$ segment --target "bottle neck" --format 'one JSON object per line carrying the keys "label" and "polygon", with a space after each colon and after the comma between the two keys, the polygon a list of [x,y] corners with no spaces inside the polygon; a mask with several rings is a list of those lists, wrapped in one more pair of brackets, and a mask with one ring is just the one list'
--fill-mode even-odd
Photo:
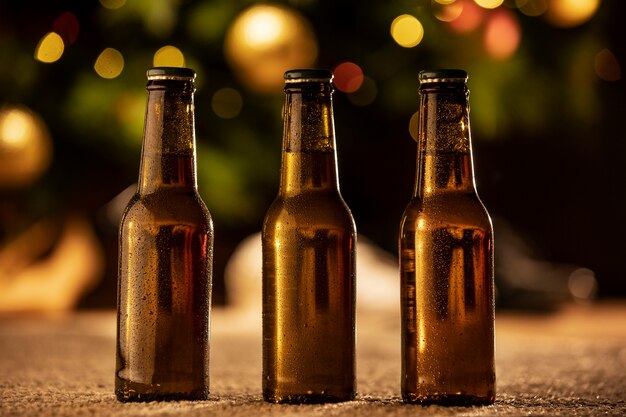
{"label": "bottle neck", "polygon": [[147,86],[148,94],[138,190],[140,194],[148,194],[164,190],[180,191],[197,190],[195,147],[194,103],[193,98],[194,88],[192,82],[179,80],[150,80]]}
{"label": "bottle neck", "polygon": [[421,96],[418,133],[417,172],[415,196],[420,197],[426,197],[432,194],[448,192],[476,193],[475,187],[471,147],[471,138],[469,120],[469,93],[464,83],[423,84],[420,89]]}
{"label": "bottle neck", "polygon": [[283,145],[280,190],[280,194],[291,194],[309,191],[339,190],[338,182],[332,102],[332,87],[330,82],[305,82],[290,84],[285,88],[286,98],[284,113]]}

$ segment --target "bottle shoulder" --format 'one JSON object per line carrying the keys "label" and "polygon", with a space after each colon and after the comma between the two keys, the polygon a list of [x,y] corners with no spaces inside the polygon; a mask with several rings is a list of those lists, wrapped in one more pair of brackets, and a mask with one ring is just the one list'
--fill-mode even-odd
{"label": "bottle shoulder", "polygon": [[287,196],[279,194],[274,200],[267,211],[264,222],[265,226],[276,223],[298,225],[296,226],[306,227],[317,224],[324,225],[333,225],[337,227],[345,227],[355,229],[355,225],[351,210],[338,192],[314,192]]}
{"label": "bottle shoulder", "polygon": [[122,223],[132,220],[138,221],[167,223],[171,224],[182,223],[194,223],[198,224],[207,223],[212,229],[212,219],[206,205],[197,192],[192,191],[188,192],[158,192],[141,195],[137,193],[130,200],[124,212],[122,219]]}
{"label": "bottle shoulder", "polygon": [[401,228],[415,228],[419,222],[427,222],[431,228],[436,225],[451,226],[457,225],[465,227],[487,230],[492,230],[491,218],[486,208],[476,193],[441,193],[443,194],[431,195],[425,198],[413,197],[407,205],[403,214],[401,224]]}

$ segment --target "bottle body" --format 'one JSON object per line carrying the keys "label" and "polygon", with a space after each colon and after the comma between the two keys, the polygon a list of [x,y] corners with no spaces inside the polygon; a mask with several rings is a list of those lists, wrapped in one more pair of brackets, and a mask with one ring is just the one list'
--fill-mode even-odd
{"label": "bottle body", "polygon": [[[288,103],[286,107],[285,132],[281,171],[281,190],[267,212],[262,230],[263,276],[263,393],[265,401],[285,403],[314,403],[344,401],[355,397],[355,310],[356,230],[352,216],[338,189],[332,119],[323,121],[312,119],[325,113],[305,108],[310,104],[303,103],[304,109],[289,109],[304,96],[296,86],[294,93],[287,87]],[[317,135],[300,128],[307,123],[324,123],[332,128],[324,134]],[[330,92],[325,91],[328,96],[322,107],[330,111]],[[294,134],[293,118],[300,120]],[[298,96],[295,103],[290,100],[289,94]]]}
{"label": "bottle body", "polygon": [[402,356],[402,395],[405,402],[427,404],[491,404],[495,397],[494,327],[493,256],[493,232],[490,217],[475,191],[470,144],[467,93],[463,83],[451,89],[440,89],[437,80],[432,86],[422,80],[416,190],[402,217],[399,244],[401,284]]}
{"label": "bottle body", "polygon": [[[143,151],[138,191],[128,204],[121,221],[119,233],[118,316],[117,359],[115,382],[116,395],[119,401],[133,401],[207,399],[209,392],[209,344],[213,226],[209,212],[197,192],[195,176],[195,157],[193,131],[193,114],[182,117],[177,111],[193,112],[192,100],[188,92],[181,97],[170,92],[180,86],[175,84],[162,86],[159,80],[149,93]],[[181,100],[177,104],[171,100]]]}

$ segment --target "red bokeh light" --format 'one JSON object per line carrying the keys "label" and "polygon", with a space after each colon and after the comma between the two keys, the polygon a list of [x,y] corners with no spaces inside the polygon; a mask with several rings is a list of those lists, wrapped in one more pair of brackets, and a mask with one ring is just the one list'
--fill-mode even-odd
{"label": "red bokeh light", "polygon": [[361,68],[357,64],[350,62],[344,62],[335,67],[334,71],[334,85],[339,90],[348,93],[356,92],[362,86],[364,79],[364,74]]}
{"label": "red bokeh light", "polygon": [[53,27],[53,31],[60,35],[65,45],[69,45],[73,44],[76,40],[78,36],[80,30],[80,26],[79,22],[77,18],[73,13],[69,12],[63,12],[54,22]]}

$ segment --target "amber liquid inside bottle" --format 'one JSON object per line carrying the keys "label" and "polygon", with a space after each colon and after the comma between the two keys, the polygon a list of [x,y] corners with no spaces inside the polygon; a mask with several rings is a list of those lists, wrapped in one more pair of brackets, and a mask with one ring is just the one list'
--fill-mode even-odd
{"label": "amber liquid inside bottle", "polygon": [[[213,232],[211,219],[205,205],[197,194],[195,182],[195,155],[189,143],[178,146],[187,150],[182,153],[162,152],[159,138],[145,137],[138,193],[131,199],[122,218],[119,236],[118,324],[117,363],[115,378],[115,391],[119,401],[133,401],[207,399],[209,392],[209,321]],[[151,115],[149,102],[147,134],[159,123]]]}
{"label": "amber liquid inside bottle", "polygon": [[[490,218],[475,190],[468,136],[464,140],[463,130],[467,125],[466,114],[458,113],[458,103],[453,103],[454,108],[452,112],[461,116],[459,120],[445,121],[435,115],[450,114],[450,109],[433,109],[437,105],[442,106],[444,100],[432,100],[424,110],[424,123],[430,116],[438,118],[430,126],[439,126],[438,133],[425,129],[425,133],[435,140],[424,137],[418,155],[416,193],[407,206],[401,223],[400,244],[402,335],[402,394],[404,401],[411,403],[451,405],[476,405],[493,403],[495,395],[493,262],[493,236]],[[459,135],[464,146],[440,146],[446,135],[454,142]],[[464,95],[462,90],[458,102],[463,103]]]}
{"label": "amber liquid inside bottle", "polygon": [[281,172],[281,190],[266,214],[263,230],[263,394],[266,401],[282,403],[316,403],[344,401],[355,397],[355,247],[356,234],[353,217],[338,191],[335,152],[332,146],[305,146],[306,150],[284,151]]}

